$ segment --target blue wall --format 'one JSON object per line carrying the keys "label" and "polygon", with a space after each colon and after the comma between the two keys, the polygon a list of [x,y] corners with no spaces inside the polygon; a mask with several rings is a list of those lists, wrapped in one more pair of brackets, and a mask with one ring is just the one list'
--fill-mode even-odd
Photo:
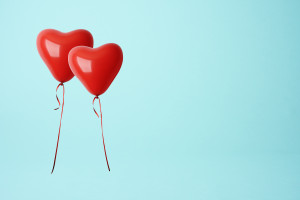
{"label": "blue wall", "polygon": [[[300,25],[300,1],[233,1],[92,1],[88,0],[82,1],[0,1],[1,44],[0,49],[1,60],[0,137],[0,199],[61,200],[103,199],[142,200],[176,199],[231,200],[298,200],[300,184],[300,103]],[[66,84],[65,107],[58,156],[54,175],[50,174],[53,160],[58,130],[60,111],[52,111],[56,107],[55,90],[57,84],[36,51],[36,38],[39,32],[47,28],[53,28],[65,32],[80,28],[88,29],[94,36],[95,48],[110,41],[119,44],[124,51],[124,61],[120,73],[105,94],[101,96],[105,139],[111,172],[107,170],[101,139],[100,122],[92,110],[92,97],[75,77]]]}

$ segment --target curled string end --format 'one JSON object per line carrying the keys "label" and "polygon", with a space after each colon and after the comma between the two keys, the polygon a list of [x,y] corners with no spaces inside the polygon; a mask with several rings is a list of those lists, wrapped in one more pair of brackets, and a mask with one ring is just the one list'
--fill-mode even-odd
{"label": "curled string end", "polygon": [[93,106],[93,109],[98,118],[99,118],[99,116],[95,109],[94,105],[94,101],[97,99],[99,99],[98,95],[97,97],[96,95],[93,100],[93,104],[92,102]]}
{"label": "curled string end", "polygon": [[64,91],[64,84],[62,83],[61,83],[57,86],[56,91],[56,98],[59,105],[58,107],[53,110],[58,110],[60,107],[60,103],[59,99],[57,95],[57,92],[60,86],[62,86]]}

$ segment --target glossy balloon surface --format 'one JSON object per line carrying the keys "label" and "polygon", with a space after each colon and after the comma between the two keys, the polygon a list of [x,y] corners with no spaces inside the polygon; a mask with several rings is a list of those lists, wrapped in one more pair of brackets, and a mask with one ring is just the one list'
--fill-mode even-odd
{"label": "glossy balloon surface", "polygon": [[121,67],[123,60],[123,54],[121,49],[118,45],[113,43],[109,43],[104,45],[97,48],[81,47],[76,47],[71,50],[69,54],[69,61],[70,67],[75,76],[79,79],[88,91],[92,94],[97,96],[103,94],[109,87],[118,73]]}
{"label": "glossy balloon surface", "polygon": [[71,80],[74,76],[69,66],[68,61],[68,57],[69,51],[73,48],[77,46],[86,46],[93,47],[93,37],[91,33],[86,30],[81,29],[72,31],[67,33],[63,33],[59,31],[52,29],[45,29],[38,34],[37,41],[37,48],[40,55],[43,60],[47,66],[54,78],[58,81],[63,83]]}

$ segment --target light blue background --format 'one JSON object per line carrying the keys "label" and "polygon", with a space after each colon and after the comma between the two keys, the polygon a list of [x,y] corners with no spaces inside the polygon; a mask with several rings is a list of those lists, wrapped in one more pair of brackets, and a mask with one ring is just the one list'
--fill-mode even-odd
{"label": "light blue background", "polygon": [[[300,78],[300,26],[300,1],[164,1],[51,1],[1,1],[0,5],[1,68],[0,159],[0,199],[7,200],[13,199],[48,200],[111,199],[134,200],[149,199],[258,200],[300,200]],[[65,32],[80,28],[88,29],[93,35],[96,47],[109,42],[119,43],[124,52],[124,61],[120,72],[108,91],[102,97],[104,131],[111,171],[107,171],[100,133],[100,122],[92,110],[92,97],[75,77],[66,84],[65,107],[57,162],[54,174],[50,175],[58,131],[60,111],[52,111],[56,107],[55,90],[57,84],[36,51],[36,38],[38,33],[45,28],[53,28]]]}

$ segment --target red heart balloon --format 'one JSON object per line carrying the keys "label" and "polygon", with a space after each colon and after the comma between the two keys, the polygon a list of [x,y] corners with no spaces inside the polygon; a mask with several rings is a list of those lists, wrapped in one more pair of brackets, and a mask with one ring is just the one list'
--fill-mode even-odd
{"label": "red heart balloon", "polygon": [[58,81],[62,83],[66,82],[72,79],[74,76],[72,72],[69,67],[68,60],[68,54],[71,49],[77,46],[86,46],[93,47],[93,36],[89,31],[81,29],[72,31],[67,33],[63,33],[59,31],[52,29],[45,29],[38,34],[37,41],[37,48],[40,55],[43,60],[47,66],[54,78]]}
{"label": "red heart balloon", "polygon": [[121,67],[123,60],[123,56],[122,49],[118,45],[113,43],[109,43],[104,45],[97,48],[81,47],[76,47],[71,50],[69,54],[69,64],[71,69],[73,73],[81,82],[90,93],[94,95],[98,96],[104,93],[108,88],[118,73]]}

